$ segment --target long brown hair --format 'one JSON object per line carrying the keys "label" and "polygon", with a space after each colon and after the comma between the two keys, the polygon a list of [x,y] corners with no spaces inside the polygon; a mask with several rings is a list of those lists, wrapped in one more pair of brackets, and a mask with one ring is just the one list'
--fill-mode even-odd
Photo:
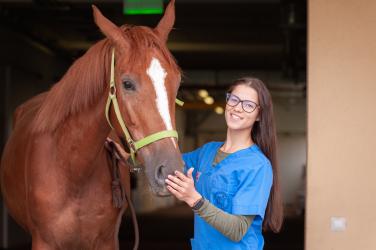
{"label": "long brown hair", "polygon": [[232,92],[236,86],[243,85],[253,88],[258,94],[260,109],[260,120],[254,123],[251,133],[251,138],[260,148],[264,154],[269,160],[271,162],[273,173],[273,181],[263,223],[263,230],[271,230],[274,232],[279,232],[282,226],[283,220],[283,209],[280,186],[279,172],[279,168],[276,156],[277,152],[276,142],[277,142],[272,99],[268,89],[262,81],[257,78],[246,77],[235,80],[229,89],[229,92]]}

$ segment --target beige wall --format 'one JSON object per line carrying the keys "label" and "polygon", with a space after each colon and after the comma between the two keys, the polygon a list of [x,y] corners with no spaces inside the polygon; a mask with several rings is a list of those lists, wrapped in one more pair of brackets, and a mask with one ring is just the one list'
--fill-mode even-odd
{"label": "beige wall", "polygon": [[[306,223],[306,250],[376,250],[376,244],[376,59],[376,0],[309,0],[308,69],[308,160],[307,208]],[[345,217],[347,221],[346,231],[338,232],[331,231],[330,218],[333,216]]]}

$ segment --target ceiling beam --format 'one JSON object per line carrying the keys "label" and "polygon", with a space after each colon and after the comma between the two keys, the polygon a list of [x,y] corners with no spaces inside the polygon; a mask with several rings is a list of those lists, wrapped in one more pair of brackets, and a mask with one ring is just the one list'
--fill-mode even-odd
{"label": "ceiling beam", "polygon": [[[168,42],[167,47],[173,52],[223,52],[230,53],[234,52],[249,53],[255,53],[259,54],[267,52],[268,53],[282,53],[283,49],[283,44],[271,44],[237,43],[213,43],[197,42],[193,43],[185,42]],[[86,50],[90,48],[94,43],[86,41],[79,41],[63,40],[63,39],[58,42],[60,47],[69,50]]]}

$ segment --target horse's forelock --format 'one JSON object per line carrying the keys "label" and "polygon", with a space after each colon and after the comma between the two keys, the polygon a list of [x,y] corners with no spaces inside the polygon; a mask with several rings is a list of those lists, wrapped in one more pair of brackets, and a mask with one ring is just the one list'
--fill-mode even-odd
{"label": "horse's forelock", "polygon": [[[150,27],[140,26],[125,25],[121,26],[122,31],[123,30],[126,37],[131,45],[131,49],[129,57],[129,62],[133,62],[139,58],[143,56],[148,56],[145,53],[145,49],[151,48],[155,48],[156,50],[160,51],[163,57],[167,62],[171,69],[179,71],[180,73],[180,69],[176,63],[175,59],[171,54],[166,45],[165,41],[161,40],[158,35]],[[146,63],[144,66],[148,67],[148,61],[142,60]]]}

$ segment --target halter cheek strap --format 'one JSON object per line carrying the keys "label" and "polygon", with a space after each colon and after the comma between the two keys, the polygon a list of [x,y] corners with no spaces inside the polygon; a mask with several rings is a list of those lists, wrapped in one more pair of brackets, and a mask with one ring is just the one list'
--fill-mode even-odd
{"label": "halter cheek strap", "polygon": [[[114,129],[109,118],[109,110],[112,102],[117,120],[119,123],[125,136],[128,146],[130,150],[131,158],[133,165],[132,171],[140,171],[140,164],[138,164],[136,157],[136,152],[141,148],[159,140],[170,137],[174,138],[178,138],[178,134],[176,130],[166,130],[155,133],[145,137],[137,141],[133,140],[126,126],[122,117],[116,95],[116,89],[114,77],[115,55],[115,51],[116,50],[112,49],[111,66],[111,71],[110,86],[109,93],[105,109],[105,115],[108,122],[111,128]],[[181,106],[185,103],[180,100],[176,99],[176,104]]]}

